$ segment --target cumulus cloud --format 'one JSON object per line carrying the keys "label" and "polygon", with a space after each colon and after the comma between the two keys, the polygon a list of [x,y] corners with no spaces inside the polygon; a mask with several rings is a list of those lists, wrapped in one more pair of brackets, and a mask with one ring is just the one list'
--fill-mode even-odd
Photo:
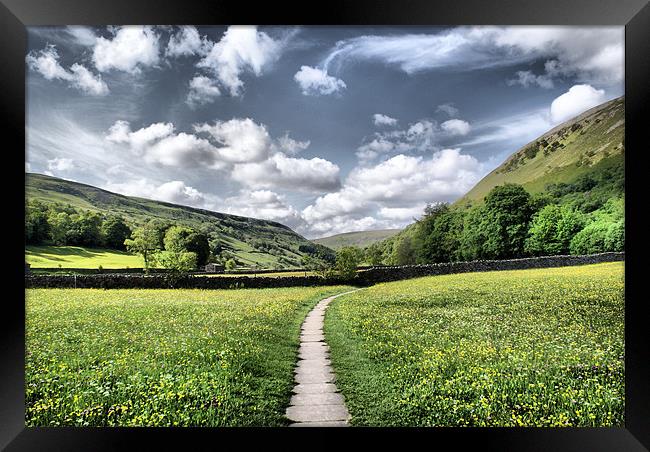
{"label": "cumulus cloud", "polygon": [[289,204],[283,196],[268,190],[243,190],[236,196],[226,198],[223,203],[224,207],[223,211],[227,213],[256,218],[260,218],[279,222],[294,229],[300,228],[304,225],[304,221],[301,216],[299,211]]}
{"label": "cumulus cloud", "polygon": [[203,193],[190,186],[186,185],[183,181],[175,180],[159,184],[152,182],[145,178],[118,183],[108,183],[103,187],[107,190],[130,196],[140,197],[189,206],[203,208],[215,208],[216,197],[209,195]]}
{"label": "cumulus cloud", "polygon": [[471,128],[469,123],[463,120],[455,119],[451,119],[446,121],[441,124],[441,128],[449,134],[452,135],[466,135],[470,132]]}
{"label": "cumulus cloud", "polygon": [[552,103],[550,109],[550,115],[552,123],[557,124],[572,118],[587,110],[604,102],[605,98],[605,94],[604,90],[598,90],[589,85],[584,84],[573,86],[565,93],[556,98]]}
{"label": "cumulus cloud", "polygon": [[356,154],[359,160],[363,165],[367,165],[378,157],[392,154],[434,151],[439,149],[437,142],[441,136],[457,136],[469,134],[471,127],[468,122],[458,119],[448,120],[439,125],[434,121],[427,119],[422,119],[411,124],[405,129],[401,129],[375,133],[372,139],[358,147]]}
{"label": "cumulus cloud", "polygon": [[100,75],[94,76],[87,68],[75,62],[67,71],[59,62],[59,55],[54,45],[47,45],[45,48],[37,52],[32,51],[26,56],[26,61],[31,70],[38,71],[46,80],[53,80],[57,79],[67,81],[69,85],[88,95],[97,96],[106,96],[109,92],[108,86],[102,79]]}
{"label": "cumulus cloud", "polygon": [[391,117],[386,115],[380,114],[374,114],[373,117],[373,121],[374,125],[379,126],[393,126],[397,124],[397,119]]}
{"label": "cumulus cloud", "polygon": [[258,31],[256,26],[230,26],[226,31],[220,41],[213,44],[205,56],[197,63],[197,67],[206,69],[212,73],[223,87],[227,89],[232,96],[240,96],[243,88],[243,82],[240,77],[244,73],[252,73],[257,76],[261,75],[263,70],[279,59],[289,37],[281,39],[273,39],[267,33]]}
{"label": "cumulus cloud", "polygon": [[266,159],[269,155],[271,144],[271,139],[266,128],[263,124],[257,124],[251,118],[240,119],[236,118],[228,121],[217,121],[213,124],[199,124],[194,126],[194,130],[199,133],[204,132],[208,134],[221,146],[217,152],[222,160],[232,163],[259,162]]}
{"label": "cumulus cloud", "polygon": [[446,114],[450,117],[455,117],[457,116],[459,112],[458,108],[454,107],[452,103],[447,103],[445,104],[437,105],[436,112],[442,112]]}
{"label": "cumulus cloud", "polygon": [[328,75],[327,71],[312,67],[306,66],[301,66],[301,68],[294,76],[294,80],[298,83],[301,88],[303,95],[309,95],[313,96],[334,94],[347,87],[344,81],[335,77]]}
{"label": "cumulus cloud", "polygon": [[320,192],[334,190],[340,186],[339,175],[340,170],[338,166],[327,160],[319,158],[308,159],[289,157],[278,151],[267,160],[257,163],[235,164],[231,174],[233,179],[246,186],[256,189],[279,188],[310,192]]}
{"label": "cumulus cloud", "polygon": [[516,78],[508,80],[506,83],[510,86],[516,85],[520,85],[526,88],[530,86],[537,86],[548,89],[553,88],[554,84],[552,78],[548,75],[536,75],[529,71],[516,71]]}
{"label": "cumulus cloud", "polygon": [[175,33],[171,35],[165,50],[165,55],[169,57],[174,57],[200,55],[206,55],[213,43],[206,38],[206,36],[202,37],[199,34],[198,30],[193,26],[181,26]]}
{"label": "cumulus cloud", "polygon": [[288,133],[284,133],[286,134],[282,136],[277,140],[277,149],[281,151],[291,155],[295,155],[308,148],[310,144],[309,140],[304,141],[300,141],[290,138]]}
{"label": "cumulus cloud", "polygon": [[53,171],[69,171],[75,168],[75,165],[73,159],[63,158],[55,158],[47,161],[48,170]]}
{"label": "cumulus cloud", "polygon": [[113,124],[106,135],[107,140],[116,143],[125,144],[137,155],[143,157],[146,162],[164,166],[189,168],[207,166],[217,169],[223,167],[219,159],[219,151],[205,139],[182,132],[178,134],[174,133],[174,126],[170,123],[155,123],[132,132],[128,122],[120,120]]}
{"label": "cumulus cloud", "polygon": [[583,81],[609,83],[617,83],[623,80],[624,38],[624,27],[602,27],[584,28],[556,26],[549,27],[511,26],[507,27],[459,27],[433,34],[417,34],[382,36],[368,35],[339,41],[324,60],[322,66],[327,71],[331,66],[339,67],[349,61],[377,61],[398,67],[408,74],[433,70],[471,70],[494,67],[506,67],[546,57],[552,71],[546,70],[549,76],[574,75]]}
{"label": "cumulus cloud", "polygon": [[94,46],[92,58],[97,69],[101,72],[116,70],[132,73],[139,73],[144,68],[157,65],[159,61],[159,37],[151,26],[125,26],[113,29],[113,37],[109,39],[102,37],[98,37]]}
{"label": "cumulus cloud", "polygon": [[210,78],[203,76],[197,75],[190,81],[189,86],[190,90],[187,96],[186,103],[192,108],[212,102],[222,94],[219,89]]}
{"label": "cumulus cloud", "polygon": [[433,153],[430,159],[419,156],[398,155],[371,167],[360,167],[352,171],[339,191],[326,194],[318,198],[301,212],[304,218],[316,231],[335,226],[337,218],[347,220],[365,218],[378,209],[380,214],[387,220],[400,220],[403,226],[405,220],[410,220],[410,216],[427,203],[453,200],[467,191],[477,182],[482,172],[481,164],[472,156],[463,154],[457,149],[446,149]]}

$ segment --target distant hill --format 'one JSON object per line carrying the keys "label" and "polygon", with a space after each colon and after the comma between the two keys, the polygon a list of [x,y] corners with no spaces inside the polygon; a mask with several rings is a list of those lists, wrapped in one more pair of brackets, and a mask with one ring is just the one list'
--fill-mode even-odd
{"label": "distant hill", "polygon": [[455,204],[463,204],[469,201],[480,201],[493,187],[507,183],[515,183],[523,185],[529,193],[543,192],[548,184],[568,183],[582,175],[600,168],[622,164],[624,160],[624,136],[625,122],[624,97],[620,97],[595,107],[568,121],[561,124],[515,152],[501,165],[486,176],[460,200]]}
{"label": "distant hill", "polygon": [[92,186],[39,174],[27,173],[26,178],[25,195],[27,200],[38,200],[48,203],[68,204],[78,208],[123,216],[129,222],[139,224],[153,218],[193,227],[209,234],[212,239],[218,239],[226,253],[231,254],[240,265],[247,267],[255,265],[265,268],[282,268],[301,267],[301,258],[307,254],[299,249],[314,249],[315,245],[286,226],[276,222],[221,213],[163,202],[117,194]]}
{"label": "distant hill", "polygon": [[351,246],[364,247],[376,242],[378,242],[395,235],[401,230],[399,229],[387,229],[383,230],[363,231],[344,233],[312,240],[315,243],[320,244],[332,249],[337,250],[346,246]]}

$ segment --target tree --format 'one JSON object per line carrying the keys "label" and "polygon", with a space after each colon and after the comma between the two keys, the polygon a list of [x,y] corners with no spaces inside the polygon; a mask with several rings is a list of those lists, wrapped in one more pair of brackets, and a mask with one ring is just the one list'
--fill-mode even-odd
{"label": "tree", "polygon": [[555,204],[550,204],[541,209],[532,219],[525,245],[526,252],[535,255],[545,255],[568,254],[570,250],[570,243],[573,238],[584,226],[584,218],[579,212],[575,211],[567,206],[559,206]]}
{"label": "tree", "polygon": [[185,273],[195,269],[197,265],[197,253],[184,251],[181,252],[164,250],[156,254],[155,259],[160,266],[178,273]]}
{"label": "tree", "polygon": [[68,232],[71,227],[70,216],[64,212],[51,211],[48,217],[48,223],[50,227],[50,235],[52,240],[55,245],[62,246],[67,245],[68,237]]}
{"label": "tree", "polygon": [[134,230],[130,239],[126,239],[124,243],[128,251],[141,255],[143,257],[145,270],[147,272],[149,271],[149,267],[156,253],[161,250],[158,232],[155,224],[151,221],[149,221],[142,226]]}
{"label": "tree", "polygon": [[462,222],[463,218],[462,210],[450,208],[446,202],[432,206],[428,205],[425,210],[425,215],[417,223],[417,228],[413,240],[413,245],[417,263],[449,262],[456,260],[459,254],[460,242],[463,226]]}
{"label": "tree", "polygon": [[[180,226],[171,226],[166,231],[164,238],[164,251],[160,253],[157,259],[158,263],[163,267],[178,272],[186,272],[196,268],[198,261],[198,256],[196,252],[188,250],[193,244],[193,236],[195,233],[191,228]],[[207,237],[206,239],[206,247],[207,245]]]}
{"label": "tree", "polygon": [[28,204],[25,211],[25,239],[27,244],[43,244],[49,237],[50,233],[50,229],[48,221],[48,210],[46,206],[38,201],[35,201]]}
{"label": "tree", "polygon": [[409,265],[415,263],[415,251],[412,242],[412,238],[407,235],[400,235],[393,244],[393,247],[391,255],[391,260],[393,264],[400,265]]}
{"label": "tree", "polygon": [[208,235],[204,233],[195,231],[187,237],[187,241],[185,247],[187,251],[196,253],[197,259],[197,266],[203,266],[208,263],[210,255],[210,247]]}
{"label": "tree", "polygon": [[377,265],[381,265],[383,262],[383,251],[381,245],[377,242],[376,242],[365,248],[365,259],[367,263],[374,266]]}
{"label": "tree", "polygon": [[229,259],[225,261],[225,269],[228,270],[232,270],[236,269],[237,263],[236,265],[236,261],[232,258]]}
{"label": "tree", "polygon": [[124,250],[125,248],[124,242],[131,236],[131,230],[122,217],[115,216],[110,216],[105,219],[101,226],[100,232],[102,238],[102,242],[104,246],[111,249]]}
{"label": "tree", "polygon": [[336,257],[335,270],[338,274],[340,276],[344,278],[351,278],[355,276],[357,268],[363,257],[363,253],[358,247],[348,246],[342,248],[336,252]]}

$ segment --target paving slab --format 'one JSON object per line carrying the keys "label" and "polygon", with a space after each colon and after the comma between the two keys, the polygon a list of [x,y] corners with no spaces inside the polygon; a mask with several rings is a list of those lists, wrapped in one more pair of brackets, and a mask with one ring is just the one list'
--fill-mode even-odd
{"label": "paving slab", "polygon": [[303,394],[326,393],[332,393],[337,392],[336,384],[331,383],[307,383],[305,384],[296,384],[293,389],[293,392],[297,394]]}
{"label": "paving slab", "polygon": [[345,421],[350,417],[346,407],[341,404],[336,405],[327,405],[305,406],[290,406],[287,410],[286,414],[289,419],[296,422],[300,422]]}
{"label": "paving slab", "polygon": [[326,393],[306,393],[294,394],[291,399],[290,405],[297,406],[307,405],[311,406],[318,405],[340,405],[344,404],[344,399],[341,393],[324,392]]}
{"label": "paving slab", "polygon": [[290,424],[289,427],[349,427],[348,421],[328,421],[326,422],[299,422]]}

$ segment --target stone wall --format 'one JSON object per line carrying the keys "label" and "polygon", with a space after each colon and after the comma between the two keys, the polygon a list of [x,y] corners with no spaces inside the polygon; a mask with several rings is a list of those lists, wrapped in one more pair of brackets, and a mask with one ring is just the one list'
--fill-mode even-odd
{"label": "stone wall", "polygon": [[401,280],[425,276],[472,272],[543,268],[581,265],[625,260],[625,252],[578,256],[551,256],[504,260],[488,260],[420,265],[372,267],[358,273],[355,277],[350,279],[334,278],[322,278],[318,276],[264,277],[235,276],[229,277],[213,277],[194,275],[181,276],[169,274],[117,274],[49,275],[29,274],[25,276],[25,288],[32,288],[170,288],[224,289],[247,288],[261,288],[334,285],[345,284],[359,286],[367,286],[382,282]]}

